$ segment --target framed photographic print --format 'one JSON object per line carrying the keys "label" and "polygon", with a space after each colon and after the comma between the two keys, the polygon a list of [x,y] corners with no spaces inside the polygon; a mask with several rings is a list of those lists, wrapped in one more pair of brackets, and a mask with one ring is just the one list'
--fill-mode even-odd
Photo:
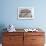
{"label": "framed photographic print", "polygon": [[34,8],[30,7],[19,7],[18,10],[18,19],[33,19],[34,17]]}

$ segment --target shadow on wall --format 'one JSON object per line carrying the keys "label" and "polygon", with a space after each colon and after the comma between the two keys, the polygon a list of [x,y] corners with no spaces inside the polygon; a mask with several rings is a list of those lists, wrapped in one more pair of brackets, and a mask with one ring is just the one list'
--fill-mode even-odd
{"label": "shadow on wall", "polygon": [[2,43],[2,36],[4,35],[1,33],[7,31],[3,29],[6,28],[4,24],[0,24],[0,43]]}

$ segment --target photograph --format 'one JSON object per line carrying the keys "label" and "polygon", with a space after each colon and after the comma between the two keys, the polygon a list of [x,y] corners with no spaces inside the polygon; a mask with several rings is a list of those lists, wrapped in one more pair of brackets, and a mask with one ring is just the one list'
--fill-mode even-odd
{"label": "photograph", "polygon": [[30,7],[19,7],[18,10],[18,19],[33,19],[34,17],[34,8]]}

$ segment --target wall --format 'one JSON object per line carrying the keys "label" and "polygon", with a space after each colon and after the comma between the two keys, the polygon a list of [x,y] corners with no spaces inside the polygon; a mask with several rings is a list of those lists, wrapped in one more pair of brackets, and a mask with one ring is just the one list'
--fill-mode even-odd
{"label": "wall", "polygon": [[[31,27],[29,28],[34,27],[38,27],[42,28],[46,33],[46,0],[0,0],[0,26],[1,28],[0,29],[2,29],[2,26],[4,28],[5,27],[9,25],[9,24],[13,24],[16,28],[27,28]],[[34,11],[35,19],[31,20],[21,20],[17,19],[17,8],[19,7],[34,7]],[[39,25],[40,25],[40,26],[39,27]],[[1,31],[2,30],[0,30],[0,31]]]}
{"label": "wall", "polygon": [[[16,25],[14,26],[17,28],[25,28],[34,27],[38,27],[39,25],[44,28],[46,28],[46,20],[45,22],[46,18],[46,7],[45,3],[46,5],[46,0],[1,0],[1,11],[0,20],[0,24],[4,24],[6,26],[10,24]],[[34,7],[34,11],[35,19],[31,20],[21,20],[17,19],[17,8],[19,7]]]}

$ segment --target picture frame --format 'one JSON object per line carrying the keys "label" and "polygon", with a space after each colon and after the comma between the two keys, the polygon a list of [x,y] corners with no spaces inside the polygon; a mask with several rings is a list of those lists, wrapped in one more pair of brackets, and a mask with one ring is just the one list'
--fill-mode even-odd
{"label": "picture frame", "polygon": [[30,7],[19,7],[18,10],[18,19],[34,19],[34,8]]}

